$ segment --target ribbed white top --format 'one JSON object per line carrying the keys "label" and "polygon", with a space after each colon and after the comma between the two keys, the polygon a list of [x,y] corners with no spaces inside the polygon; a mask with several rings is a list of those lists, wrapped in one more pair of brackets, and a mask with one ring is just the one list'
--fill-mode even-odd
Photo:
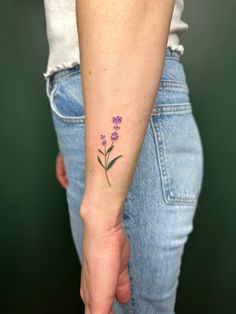
{"label": "ribbed white top", "polygon": [[[76,21],[75,0],[44,0],[45,12],[46,17],[47,35],[49,47],[49,53],[46,71],[43,75],[45,79],[54,72],[61,69],[71,67],[80,63],[79,48]],[[174,50],[178,50],[183,55],[184,47],[179,42],[179,38],[182,33],[188,29],[188,25],[181,19],[184,7],[184,3],[183,0],[176,0],[170,28],[170,31],[167,46]]]}

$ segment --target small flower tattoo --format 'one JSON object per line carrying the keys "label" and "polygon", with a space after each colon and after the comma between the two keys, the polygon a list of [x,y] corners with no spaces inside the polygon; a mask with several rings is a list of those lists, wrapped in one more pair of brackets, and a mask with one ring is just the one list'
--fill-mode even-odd
{"label": "small flower tattoo", "polygon": [[119,137],[117,132],[113,132],[111,135],[111,139],[112,141],[116,141],[118,138]]}
{"label": "small flower tattoo", "polygon": [[[122,155],[120,155],[114,158],[110,161],[109,162],[110,153],[113,151],[114,147],[114,142],[118,141],[119,136],[118,131],[120,128],[119,124],[122,122],[122,117],[118,116],[116,116],[112,118],[112,119],[114,131],[112,132],[110,138],[111,144],[107,149],[107,139],[105,134],[101,134],[100,138],[101,140],[101,145],[103,146],[103,150],[99,149],[98,148],[98,152],[103,156],[100,158],[99,155],[97,156],[99,164],[104,168],[107,181],[109,186],[111,186],[107,172]],[[102,162],[101,158],[104,160]]]}

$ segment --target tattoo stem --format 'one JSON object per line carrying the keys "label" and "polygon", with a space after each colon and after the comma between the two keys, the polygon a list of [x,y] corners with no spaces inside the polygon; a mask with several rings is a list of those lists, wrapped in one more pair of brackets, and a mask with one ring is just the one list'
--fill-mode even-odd
{"label": "tattoo stem", "polygon": [[110,187],[111,185],[108,177],[107,170],[105,170],[106,178],[109,185]]}
{"label": "tattoo stem", "polygon": [[106,144],[104,147],[105,161],[105,173],[107,181],[109,186],[111,186],[108,176],[106,166],[107,168],[107,164],[109,156],[109,155],[108,153],[108,158],[106,157]]}

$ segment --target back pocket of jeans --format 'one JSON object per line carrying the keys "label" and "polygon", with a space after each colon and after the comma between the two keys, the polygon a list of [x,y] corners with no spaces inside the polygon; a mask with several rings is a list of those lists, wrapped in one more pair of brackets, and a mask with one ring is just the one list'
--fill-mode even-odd
{"label": "back pocket of jeans", "polygon": [[152,117],[157,147],[157,154],[161,177],[164,199],[167,203],[174,204],[185,204],[187,205],[196,204],[200,193],[202,181],[203,167],[203,156],[201,140],[196,122],[191,111],[187,112],[166,114]]}
{"label": "back pocket of jeans", "polygon": [[84,118],[85,120],[83,101],[82,90],[82,86],[79,71],[68,76],[64,79],[54,84],[52,90],[50,94],[50,104],[52,111],[58,119],[66,123],[84,124]]}

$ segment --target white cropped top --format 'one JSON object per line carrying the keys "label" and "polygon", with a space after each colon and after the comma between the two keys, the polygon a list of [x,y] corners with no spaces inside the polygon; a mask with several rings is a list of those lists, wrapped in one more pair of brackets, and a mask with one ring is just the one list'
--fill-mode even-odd
{"label": "white cropped top", "polygon": [[[44,0],[45,14],[46,18],[47,36],[49,47],[49,52],[46,71],[43,75],[45,79],[53,73],[61,69],[68,68],[80,63],[79,47],[78,40],[76,20],[75,0]],[[183,55],[184,47],[180,43],[179,36],[188,29],[188,25],[181,19],[184,7],[184,3],[183,0],[175,0],[175,5],[173,13],[167,45],[169,47],[173,50],[177,50]]]}

